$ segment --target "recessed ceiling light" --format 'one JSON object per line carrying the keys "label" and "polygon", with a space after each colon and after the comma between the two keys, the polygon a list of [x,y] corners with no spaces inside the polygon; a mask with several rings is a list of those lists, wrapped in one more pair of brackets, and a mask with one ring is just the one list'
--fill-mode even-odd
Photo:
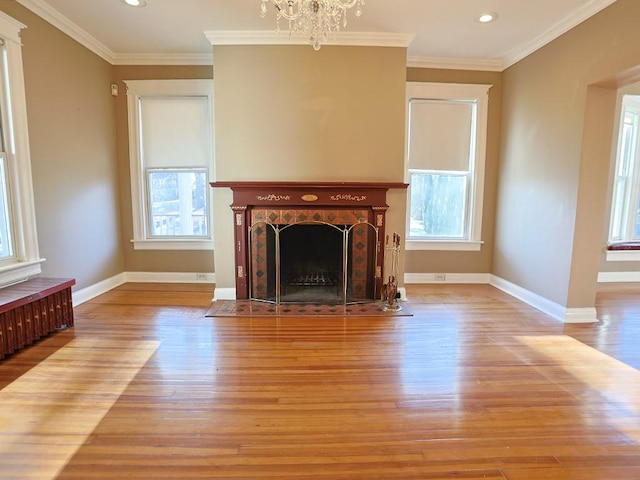
{"label": "recessed ceiling light", "polygon": [[493,21],[497,19],[498,16],[497,13],[491,12],[486,12],[477,16],[475,19],[481,23],[488,23]]}
{"label": "recessed ceiling light", "polygon": [[146,0],[123,0],[125,3],[131,6],[138,7],[142,7],[146,5]]}

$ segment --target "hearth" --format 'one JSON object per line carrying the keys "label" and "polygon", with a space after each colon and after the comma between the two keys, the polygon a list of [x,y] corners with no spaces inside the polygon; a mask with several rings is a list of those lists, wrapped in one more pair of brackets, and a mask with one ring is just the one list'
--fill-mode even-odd
{"label": "hearth", "polygon": [[233,191],[234,232],[235,236],[236,298],[257,300],[276,303],[302,303],[345,304],[370,301],[380,298],[384,260],[384,246],[380,244],[385,236],[386,192],[389,188],[407,188],[405,183],[332,183],[212,182],[212,187],[230,187]]}

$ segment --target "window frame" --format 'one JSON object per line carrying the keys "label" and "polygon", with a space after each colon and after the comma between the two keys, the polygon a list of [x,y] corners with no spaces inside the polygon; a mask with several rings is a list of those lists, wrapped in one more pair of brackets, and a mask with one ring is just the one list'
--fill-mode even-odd
{"label": "window frame", "polygon": [[0,11],[0,37],[4,43],[2,50],[3,59],[0,63],[0,94],[2,98],[2,132],[6,162],[6,182],[8,210],[11,223],[10,227],[13,239],[13,255],[0,261],[0,285],[14,283],[42,273],[42,263],[45,259],[40,258],[37,235],[35,205],[32,176],[23,63],[22,56],[21,30],[27,26]]}
{"label": "window frame", "polygon": [[[405,156],[405,180],[409,185],[407,194],[406,245],[406,250],[436,250],[479,251],[483,243],[481,238],[487,134],[488,112],[488,93],[492,85],[486,84],[468,84],[417,82],[407,82],[405,107],[406,107]],[[418,170],[409,168],[410,142],[410,102],[415,99],[451,102],[473,102],[475,106],[475,137],[471,139],[472,143],[471,157],[469,167],[470,175],[467,193],[466,224],[462,229],[468,233],[465,239],[414,237],[410,235],[411,195],[411,173]]]}
{"label": "window frame", "polygon": [[[616,127],[617,134],[615,148],[614,170],[612,175],[611,202],[607,240],[607,245],[629,242],[638,243],[640,237],[634,235],[636,224],[638,205],[640,198],[640,95],[631,93],[632,94],[620,94],[618,102],[618,115]],[[621,151],[623,147],[623,138],[624,120],[627,107],[636,115],[633,134],[632,155],[626,169],[626,175],[618,175],[621,167]],[[606,261],[640,261],[640,251],[634,249],[630,250],[607,250]],[[623,192],[618,191],[622,188]]]}
{"label": "window frame", "polygon": [[[209,125],[211,158],[208,167],[207,181],[211,181],[214,170],[213,99],[213,81],[204,79],[185,79],[181,80],[124,80],[127,90],[127,104],[129,123],[129,146],[133,232],[132,242],[135,250],[213,250],[213,214],[212,189],[208,189],[207,196],[208,218],[208,235],[193,237],[185,236],[164,238],[153,235],[150,230],[150,207],[147,192],[147,173],[143,163],[140,100],[146,96],[206,96],[209,100]],[[189,168],[189,165],[176,165],[170,168],[180,169]]]}
{"label": "window frame", "polygon": [[411,205],[409,201],[409,211],[407,217],[408,224],[407,239],[411,241],[421,241],[423,240],[435,242],[446,242],[450,241],[454,242],[465,241],[468,234],[467,230],[468,226],[469,208],[469,202],[471,179],[474,171],[469,170],[465,171],[445,170],[408,169],[409,198],[412,199],[413,193],[412,174],[427,175],[438,175],[443,176],[458,177],[464,179],[464,199],[462,215],[461,235],[457,236],[435,235],[426,235],[415,237],[411,236]]}
{"label": "window frame", "polygon": [[[205,189],[209,184],[209,169],[204,167],[147,167],[145,170],[147,192],[151,193],[151,186],[152,182],[151,175],[156,172],[173,173],[204,173],[205,179]],[[153,221],[154,223],[151,194],[146,196],[148,210],[150,214],[147,220],[150,238],[157,239],[180,239],[184,238],[195,239],[206,239],[210,238],[209,232],[211,227],[209,224],[209,219],[207,219],[207,234],[203,235],[182,235],[164,236],[153,233]],[[211,207],[209,199],[210,195],[205,195],[205,211],[210,213]]]}

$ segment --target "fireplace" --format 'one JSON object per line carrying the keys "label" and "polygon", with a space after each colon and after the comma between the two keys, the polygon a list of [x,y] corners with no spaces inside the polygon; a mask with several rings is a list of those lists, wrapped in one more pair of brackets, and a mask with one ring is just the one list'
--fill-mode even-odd
{"label": "fireplace", "polygon": [[236,298],[283,303],[333,303],[342,304],[375,300],[381,296],[384,257],[385,217],[387,209],[386,193],[389,188],[406,188],[406,184],[388,183],[330,183],[212,182],[212,187],[230,187],[233,192],[233,225],[235,238]]}

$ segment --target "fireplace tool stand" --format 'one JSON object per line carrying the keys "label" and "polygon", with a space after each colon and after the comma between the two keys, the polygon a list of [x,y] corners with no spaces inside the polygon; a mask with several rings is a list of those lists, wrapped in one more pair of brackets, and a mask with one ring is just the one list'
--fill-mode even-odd
{"label": "fireplace tool stand", "polygon": [[386,235],[385,250],[390,253],[385,256],[385,263],[387,263],[387,258],[390,265],[390,270],[387,282],[383,291],[387,294],[382,296],[384,302],[382,308],[385,311],[399,311],[403,308],[398,303],[397,299],[398,295],[398,288],[396,279],[398,267],[400,247],[400,235],[394,232],[393,235],[391,245],[389,242],[389,235]]}

